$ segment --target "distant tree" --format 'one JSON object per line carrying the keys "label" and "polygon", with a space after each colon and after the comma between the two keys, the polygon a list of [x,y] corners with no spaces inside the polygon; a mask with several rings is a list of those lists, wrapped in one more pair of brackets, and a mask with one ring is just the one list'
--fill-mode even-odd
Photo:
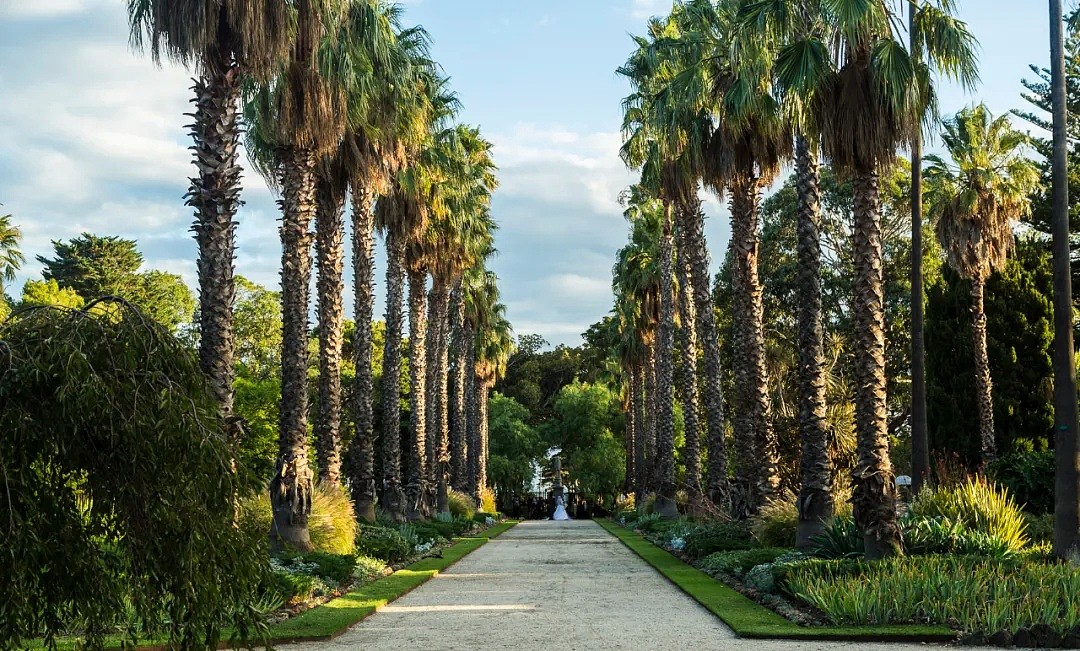
{"label": "distant tree", "polygon": [[52,240],[55,257],[51,259],[43,256],[37,256],[37,261],[45,266],[42,273],[46,280],[56,280],[61,287],[72,289],[82,296],[91,299],[106,295],[120,295],[126,291],[125,283],[136,274],[143,263],[143,256],[138,252],[136,241],[114,236],[98,236],[85,232],[79,237],[66,241]]}
{"label": "distant tree", "polygon": [[137,275],[131,288],[119,295],[130,294],[132,302],[139,306],[142,311],[159,323],[165,326],[171,331],[175,331],[180,325],[191,321],[195,311],[196,302],[192,293],[179,275],[159,270],[149,270]]}
{"label": "distant tree", "polygon": [[506,500],[511,495],[526,492],[533,477],[534,465],[546,447],[539,433],[529,424],[530,414],[525,407],[512,398],[494,392],[490,400],[489,413],[490,457],[488,473],[490,483],[500,500]]}
{"label": "distant tree", "polygon": [[282,328],[280,298],[280,293],[268,289],[241,276],[236,276],[236,303],[233,309],[235,337],[235,358],[239,375],[264,380],[276,376],[280,369],[281,332]]}
{"label": "distant tree", "polygon": [[620,396],[610,387],[600,383],[588,384],[575,381],[561,389],[555,404],[555,418],[543,429],[548,445],[562,448],[568,481],[579,486],[582,491],[594,495],[612,495],[620,491],[625,477],[625,451],[623,445],[624,418]]}
{"label": "distant tree", "polygon": [[25,258],[19,247],[22,235],[20,229],[11,222],[11,215],[0,215],[0,299],[3,295],[3,286],[5,282],[12,282],[15,278],[15,272],[19,270]]}
{"label": "distant tree", "polygon": [[62,288],[55,280],[28,280],[23,287],[20,307],[45,306],[63,307],[77,309],[82,308],[86,300],[74,290],[67,287]]}

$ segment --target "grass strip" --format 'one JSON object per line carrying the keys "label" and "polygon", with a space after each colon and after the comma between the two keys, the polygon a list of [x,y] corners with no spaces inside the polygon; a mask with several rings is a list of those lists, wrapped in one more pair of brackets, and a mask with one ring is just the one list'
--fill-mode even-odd
{"label": "grass strip", "polygon": [[793,639],[846,641],[921,642],[935,642],[956,640],[957,633],[944,626],[894,625],[859,627],[825,626],[804,627],[796,624],[752,600],[652,543],[641,535],[608,519],[596,519],[598,524],[621,541],[627,547],[730,627],[740,637],[760,639]]}

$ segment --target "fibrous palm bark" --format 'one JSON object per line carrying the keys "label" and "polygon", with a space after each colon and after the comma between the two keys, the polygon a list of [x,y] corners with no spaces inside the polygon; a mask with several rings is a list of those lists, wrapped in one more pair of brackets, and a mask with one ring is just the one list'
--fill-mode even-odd
{"label": "fibrous palm bark", "polygon": [[888,555],[899,549],[901,539],[896,517],[895,484],[889,454],[886,407],[884,308],[882,277],[882,250],[877,173],[863,171],[855,174],[853,185],[855,219],[853,237],[855,280],[853,312],[854,322],[854,361],[856,430],[859,434],[857,445],[857,464],[853,474],[853,511],[856,522],[864,534],[864,543],[867,557],[873,559]]}
{"label": "fibrous palm bark", "polygon": [[343,244],[344,222],[343,212],[345,197],[344,188],[336,188],[328,179],[320,179],[317,184],[316,240],[317,286],[317,315],[319,327],[319,356],[318,403],[315,427],[316,445],[318,456],[319,481],[329,486],[339,486],[341,473],[341,365],[344,323],[343,292],[343,269],[344,255]]}
{"label": "fibrous palm bark", "polygon": [[733,319],[737,345],[735,358],[736,380],[742,409],[745,415],[741,422],[747,431],[736,433],[739,458],[736,478],[745,493],[739,515],[744,516],[754,512],[777,491],[779,481],[777,473],[778,455],[777,444],[771,421],[771,402],[768,390],[768,377],[765,355],[763,300],[758,271],[758,207],[759,180],[752,174],[744,174],[733,182],[731,192],[733,266]]}
{"label": "fibrous palm bark", "polygon": [[723,502],[727,493],[727,454],[724,431],[725,427],[721,378],[721,352],[710,291],[711,287],[709,268],[710,258],[704,232],[704,216],[699,199],[693,194],[688,201],[684,201],[677,215],[689,272],[689,283],[692,289],[697,336],[702,352],[701,401],[705,417],[708,464],[706,475],[706,487],[709,499],[718,504]]}
{"label": "fibrous palm bark", "polygon": [[376,489],[374,461],[373,375],[372,364],[372,325],[374,309],[374,243],[372,198],[361,182],[352,184],[352,239],[354,300],[354,359],[355,367],[353,415],[355,431],[350,450],[351,477],[350,484],[357,515],[371,523],[375,518]]}
{"label": "fibrous palm bark", "polygon": [[449,513],[448,493],[450,473],[449,420],[449,327],[450,287],[439,282],[433,289],[435,295],[433,308],[434,322],[430,326],[436,334],[434,338],[436,348],[432,357],[435,365],[432,374],[434,381],[433,392],[434,404],[430,406],[434,413],[432,421],[434,429],[429,431],[429,435],[434,437],[433,469],[436,494],[436,505],[438,513]]}
{"label": "fibrous palm bark", "polygon": [[466,413],[467,417],[466,438],[466,481],[469,492],[475,499],[479,499],[478,477],[479,473],[480,438],[480,413],[479,393],[477,387],[479,383],[475,370],[475,331],[470,327],[466,328],[466,341],[467,347],[465,372],[466,376]]}
{"label": "fibrous palm bark", "polygon": [[657,392],[657,357],[655,344],[651,343],[646,345],[646,357],[644,367],[645,410],[645,428],[640,467],[641,489],[644,494],[655,490],[655,453],[657,437],[657,411],[658,407]]}
{"label": "fibrous palm bark", "polygon": [[701,493],[700,468],[700,438],[697,361],[698,363],[695,307],[692,296],[693,288],[685,238],[685,232],[677,228],[677,258],[678,300],[681,324],[678,333],[682,375],[682,402],[684,419],[685,441],[683,456],[685,467],[685,486],[691,501],[695,503]]}
{"label": "fibrous palm bark", "polygon": [[198,249],[197,268],[199,288],[199,362],[224,417],[230,423],[233,411],[234,356],[233,307],[235,290],[233,261],[235,256],[235,214],[240,202],[241,169],[237,162],[240,133],[237,123],[241,75],[229,52],[223,50],[204,60],[203,74],[195,80],[195,110],[191,127],[193,159],[199,175],[193,178],[185,200],[196,212],[193,230]]}
{"label": "fibrous palm bark", "polygon": [[421,270],[409,269],[408,276],[410,375],[410,415],[408,448],[409,454],[406,477],[406,515],[411,519],[420,519],[427,516],[427,463],[426,408],[427,326],[425,309],[426,297],[425,284],[427,275]]}
{"label": "fibrous palm bark", "polygon": [[674,246],[672,208],[669,204],[665,209],[662,238],[659,249],[660,317],[658,325],[656,382],[657,406],[656,428],[655,477],[657,488],[656,512],[667,518],[677,518],[674,452],[674,300]]}
{"label": "fibrous palm bark", "polygon": [[316,211],[314,157],[310,150],[292,149],[282,152],[282,197],[280,202],[283,218],[281,229],[282,253],[282,385],[277,472],[270,489],[274,518],[273,538],[302,551],[308,551],[312,548],[307,526],[310,511],[313,479],[307,456],[308,429],[307,422],[307,350],[309,287],[311,271],[311,223]]}
{"label": "fibrous palm bark", "polygon": [[453,409],[450,433],[450,485],[456,490],[462,490],[466,487],[467,469],[467,420],[466,397],[468,365],[468,348],[465,338],[465,303],[460,282],[453,293],[451,314],[453,318],[452,349],[455,355],[453,374]]}
{"label": "fibrous palm bark", "polygon": [[819,168],[816,156],[803,137],[796,140],[796,175],[798,199],[797,231],[798,283],[799,290],[798,333],[799,394],[798,403],[799,430],[802,448],[800,467],[801,487],[798,502],[799,517],[796,533],[796,546],[801,549],[810,546],[812,538],[822,533],[833,512],[831,459],[829,455],[826,413],[822,318],[821,274]]}
{"label": "fibrous palm bark", "polygon": [[628,388],[627,412],[625,442],[626,459],[623,492],[627,494],[636,493],[636,453],[641,419],[639,405],[638,374],[636,364],[632,362],[628,365],[626,376]]}
{"label": "fibrous palm bark", "polygon": [[991,463],[996,459],[996,448],[992,393],[992,381],[987,350],[987,323],[984,305],[985,280],[980,274],[971,280],[972,306],[972,328],[975,368],[976,399],[981,443],[981,458],[984,465]]}
{"label": "fibrous palm bark", "polygon": [[403,335],[403,309],[405,276],[404,263],[405,247],[399,236],[391,230],[386,235],[387,260],[386,281],[387,290],[385,320],[386,328],[384,347],[382,383],[382,443],[381,447],[382,471],[381,501],[384,509],[397,519],[404,518],[405,499],[402,487],[401,464],[401,351]]}

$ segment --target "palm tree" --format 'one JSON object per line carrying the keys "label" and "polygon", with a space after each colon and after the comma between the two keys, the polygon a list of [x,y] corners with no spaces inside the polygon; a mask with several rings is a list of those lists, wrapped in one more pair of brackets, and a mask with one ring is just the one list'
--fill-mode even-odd
{"label": "palm tree", "polygon": [[697,361],[698,363],[695,305],[693,300],[692,271],[688,255],[689,247],[683,229],[677,229],[676,263],[676,277],[678,284],[678,309],[680,321],[678,336],[682,375],[682,400],[684,420],[685,442],[683,453],[685,468],[685,485],[691,504],[696,505],[701,496],[700,449],[701,434],[698,417],[699,412]]}
{"label": "palm tree", "polygon": [[787,15],[819,15],[823,30],[783,42],[778,49],[773,67],[781,94],[813,98],[805,122],[821,135],[822,151],[836,169],[851,176],[854,190],[854,237],[855,291],[853,296],[856,423],[858,438],[858,463],[853,473],[855,518],[864,533],[867,557],[874,558],[893,553],[901,545],[895,506],[895,488],[890,460],[885,405],[884,314],[882,282],[880,203],[877,178],[882,167],[892,163],[899,145],[910,144],[934,104],[933,72],[955,79],[970,87],[977,81],[975,42],[965,24],[950,15],[951,3],[922,3],[915,21],[921,33],[935,36],[926,40],[923,55],[914,60],[899,39],[893,12],[887,0],[788,0],[776,3],[755,3],[759,20],[772,25],[788,25]]}
{"label": "palm tree", "polygon": [[198,249],[197,267],[199,287],[199,359],[224,418],[230,422],[233,413],[234,349],[233,323],[235,227],[235,214],[240,202],[240,188],[238,102],[244,77],[266,78],[286,55],[292,38],[292,5],[273,0],[129,0],[128,7],[132,43],[138,48],[148,47],[156,63],[165,58],[195,68],[194,100],[195,108],[191,127],[193,159],[197,172],[185,198],[195,211],[194,231]]}
{"label": "palm tree", "polygon": [[25,258],[19,246],[22,235],[18,226],[11,223],[11,215],[0,215],[0,300],[4,295],[3,282],[12,282],[15,278],[15,272],[19,270]]}
{"label": "palm tree", "polygon": [[994,119],[984,104],[960,111],[944,123],[943,142],[951,160],[947,161],[938,155],[927,155],[926,179],[928,207],[936,222],[936,233],[951,268],[971,282],[972,302],[972,330],[975,361],[977,405],[983,464],[988,464],[996,458],[991,377],[986,345],[986,317],[984,309],[984,290],[987,276],[1003,267],[1014,240],[1012,224],[1030,211],[1030,193],[1037,187],[1039,176],[1035,163],[1024,157],[1023,147],[1028,143],[1028,137],[1012,128],[1006,115]]}
{"label": "palm tree", "polygon": [[470,465],[475,468],[472,494],[478,499],[481,493],[487,486],[487,465],[489,453],[489,413],[488,408],[490,393],[496,382],[506,371],[506,364],[514,350],[513,330],[505,315],[505,306],[499,302],[481,306],[483,314],[479,321],[482,325],[478,328],[475,349],[475,409],[476,425],[472,430],[475,438],[469,442]]}
{"label": "palm tree", "polygon": [[1055,456],[1056,460],[1055,486],[1054,554],[1057,558],[1075,561],[1080,557],[1080,437],[1078,429],[1076,374],[1073,344],[1073,310],[1070,266],[1067,149],[1067,114],[1062,8],[1060,0],[1050,0],[1050,15],[1053,130],[1053,205],[1054,311]]}

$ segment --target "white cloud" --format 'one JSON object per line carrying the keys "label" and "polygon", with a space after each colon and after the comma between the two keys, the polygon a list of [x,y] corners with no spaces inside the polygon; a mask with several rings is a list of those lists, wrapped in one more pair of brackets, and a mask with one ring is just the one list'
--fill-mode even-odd
{"label": "white cloud", "polygon": [[102,4],[101,0],[6,0],[4,4],[0,4],[0,17],[25,18],[50,18],[81,13],[85,11],[95,4]]}
{"label": "white cloud", "polygon": [[667,14],[672,7],[672,0],[633,0],[630,12],[632,17],[636,19],[647,19],[655,16]]}

